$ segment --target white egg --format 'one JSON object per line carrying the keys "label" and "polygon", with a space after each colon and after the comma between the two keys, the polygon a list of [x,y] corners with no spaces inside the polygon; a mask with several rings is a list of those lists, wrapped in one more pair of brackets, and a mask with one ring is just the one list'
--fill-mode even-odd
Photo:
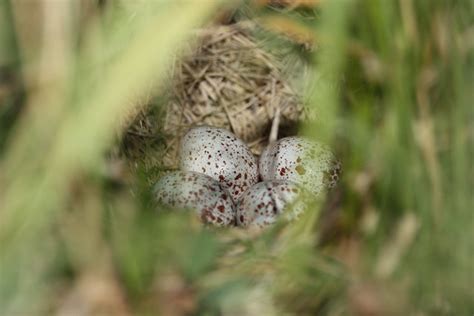
{"label": "white egg", "polygon": [[338,181],[341,168],[340,164],[330,150],[325,146],[319,143],[300,137],[293,136],[281,139],[274,143],[269,145],[262,153],[259,163],[260,174],[263,180],[288,180],[299,184],[312,193],[317,194],[324,189],[334,187]]}
{"label": "white egg", "polygon": [[218,182],[212,178],[206,175],[194,172],[175,171],[163,176],[156,184],[154,188],[154,194],[156,199],[163,204],[173,207],[194,209],[203,223],[219,226],[227,226],[235,224],[235,209],[230,195],[224,187]]}
{"label": "white egg", "polygon": [[[256,227],[263,228],[272,224],[284,213],[287,220],[293,219],[303,212],[305,206],[302,197],[303,190],[295,183],[288,181],[281,181],[275,180],[273,181],[266,181],[258,183],[244,193],[237,205],[236,218],[238,226],[245,227]],[[291,210],[284,211],[289,205]]]}
{"label": "white egg", "polygon": [[231,195],[233,200],[237,201],[240,197],[247,189],[258,181],[259,177],[257,160],[246,144],[229,131],[225,129],[206,126],[191,128],[181,141],[180,154],[180,166],[183,171],[193,171],[205,174],[217,180],[228,190]]}

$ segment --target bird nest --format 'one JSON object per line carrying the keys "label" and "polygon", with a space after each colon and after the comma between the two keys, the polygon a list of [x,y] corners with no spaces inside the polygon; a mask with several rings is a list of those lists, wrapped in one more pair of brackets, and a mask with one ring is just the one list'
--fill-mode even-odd
{"label": "bird nest", "polygon": [[162,169],[172,169],[177,168],[179,141],[190,126],[207,125],[229,129],[248,144],[254,154],[259,155],[272,137],[295,134],[298,123],[306,117],[305,109],[298,95],[283,74],[281,63],[276,56],[267,51],[252,34],[252,27],[236,24],[228,26],[215,26],[198,32],[197,43],[191,47],[176,61],[172,70],[167,91],[167,96],[161,107],[148,107],[138,115],[129,128],[125,137],[126,150],[129,155],[145,163],[146,168],[158,166]]}

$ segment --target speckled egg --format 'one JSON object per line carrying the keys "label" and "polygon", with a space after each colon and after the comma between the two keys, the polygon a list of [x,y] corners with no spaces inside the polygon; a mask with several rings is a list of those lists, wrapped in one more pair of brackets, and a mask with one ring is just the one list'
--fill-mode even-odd
{"label": "speckled egg", "polygon": [[221,184],[209,176],[195,172],[191,172],[175,171],[163,176],[156,184],[154,188],[154,195],[159,202],[172,207],[194,209],[203,223],[219,226],[227,226],[235,224],[235,208],[229,193]]}
{"label": "speckled egg", "polygon": [[271,181],[264,181],[256,184],[244,193],[237,205],[236,216],[238,226],[245,227],[254,227],[263,228],[272,224],[284,213],[286,207],[291,205],[291,211],[286,212],[285,216],[287,220],[293,219],[303,212],[304,208],[304,202],[297,197],[302,197],[303,190],[296,184],[290,181],[276,180]]}
{"label": "speckled egg", "polygon": [[263,180],[289,180],[299,184],[312,193],[317,194],[326,188],[331,188],[335,186],[339,178],[341,166],[332,153],[327,147],[319,143],[300,137],[293,136],[281,139],[274,143],[269,145],[262,153],[259,163],[260,174]]}
{"label": "speckled egg", "polygon": [[258,181],[259,177],[257,160],[245,143],[239,139],[229,131],[224,129],[205,126],[191,128],[181,141],[180,154],[180,166],[183,171],[193,171],[205,174],[219,181],[228,190],[231,195],[233,200],[237,201],[240,197],[247,189]]}

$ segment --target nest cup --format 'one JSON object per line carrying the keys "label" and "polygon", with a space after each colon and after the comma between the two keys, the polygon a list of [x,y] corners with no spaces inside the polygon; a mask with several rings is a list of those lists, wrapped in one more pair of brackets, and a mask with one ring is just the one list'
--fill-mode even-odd
{"label": "nest cup", "polygon": [[296,126],[303,114],[303,107],[294,91],[282,76],[277,62],[274,57],[260,47],[252,37],[250,28],[239,25],[232,26],[220,26],[205,30],[200,33],[197,48],[192,54],[187,56],[177,64],[173,77],[172,96],[166,108],[166,114],[163,131],[166,136],[167,148],[163,163],[167,168],[176,168],[177,157],[180,139],[190,126],[207,125],[229,129],[248,144],[254,154],[259,155],[264,146],[268,143],[271,126],[278,112],[281,126]]}
{"label": "nest cup", "polygon": [[[225,128],[231,131],[248,145],[254,154],[258,156],[269,141],[276,128],[280,137],[294,135],[298,125],[307,115],[301,99],[282,71],[282,62],[276,56],[263,48],[253,31],[255,27],[248,24],[239,23],[225,26],[214,26],[197,32],[197,40],[191,45],[176,60],[171,71],[166,100],[159,113],[149,107],[138,115],[127,131],[125,142],[129,147],[127,152],[149,167],[160,165],[160,169],[178,169],[178,152],[181,138],[191,126],[206,125]],[[152,155],[156,158],[150,158],[146,148],[150,148],[150,142],[157,142],[162,145]]]}

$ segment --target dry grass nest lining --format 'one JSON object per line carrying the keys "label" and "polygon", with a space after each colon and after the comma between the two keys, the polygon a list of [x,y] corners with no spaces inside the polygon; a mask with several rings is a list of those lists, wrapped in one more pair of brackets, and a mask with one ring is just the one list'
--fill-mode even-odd
{"label": "dry grass nest lining", "polygon": [[[279,62],[274,56],[260,47],[252,33],[253,25],[235,24],[230,26],[215,26],[198,32],[197,44],[188,48],[181,58],[176,61],[170,75],[169,95],[161,118],[151,116],[149,110],[139,114],[128,130],[127,137],[136,143],[131,147],[141,147],[137,143],[149,141],[153,134],[159,135],[166,145],[160,154],[154,158],[149,157],[145,164],[153,164],[160,163],[163,169],[177,169],[179,143],[183,135],[191,126],[208,125],[229,129],[248,144],[254,154],[259,155],[269,141],[271,127],[277,123],[279,127],[279,137],[294,134],[298,123],[308,116],[298,95],[282,74]],[[147,160],[143,155],[148,155],[139,148],[141,161]]]}

